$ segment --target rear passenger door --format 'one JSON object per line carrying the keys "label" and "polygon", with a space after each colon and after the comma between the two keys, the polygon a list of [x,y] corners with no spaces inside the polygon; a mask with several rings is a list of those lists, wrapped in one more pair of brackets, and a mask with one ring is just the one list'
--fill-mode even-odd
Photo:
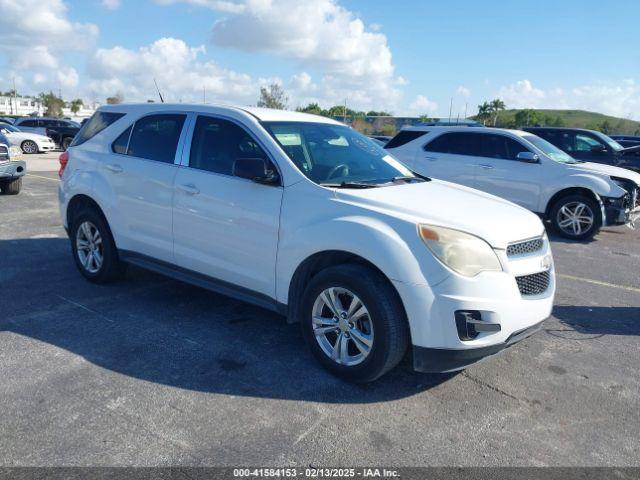
{"label": "rear passenger door", "polygon": [[188,152],[186,148],[183,163],[175,179],[174,212],[174,247],[176,262],[181,267],[198,272],[227,284],[232,284],[270,298],[275,298],[275,270],[279,228],[280,209],[284,189],[278,185],[264,185],[233,175],[233,162],[239,158],[263,158],[275,166],[259,141],[240,124],[230,119],[200,115],[195,122]]}
{"label": "rear passenger door", "polygon": [[121,249],[168,262],[173,262],[172,210],[174,186],[173,181],[178,169],[177,161],[183,142],[183,133],[188,116],[183,113],[155,113],[142,117],[120,134],[111,147],[114,154],[108,156],[101,164],[101,172],[111,188],[117,204],[118,214],[113,216],[113,220],[116,224],[113,229],[117,235],[116,242]]}
{"label": "rear passenger door", "polygon": [[40,121],[36,119],[29,119],[27,120],[21,121],[17,126],[20,130],[24,132],[35,133],[40,133],[39,129],[39,125]]}
{"label": "rear passenger door", "polygon": [[474,186],[476,162],[474,157],[478,150],[477,135],[469,132],[446,132],[436,137],[428,143],[418,152],[412,169],[420,174],[472,187]]}
{"label": "rear passenger door", "polygon": [[538,207],[542,178],[542,167],[540,163],[531,163],[518,160],[517,155],[522,152],[532,152],[529,148],[516,139],[500,134],[483,134],[478,134],[480,141],[480,154],[476,176],[476,188],[506,199],[533,211],[538,211]]}

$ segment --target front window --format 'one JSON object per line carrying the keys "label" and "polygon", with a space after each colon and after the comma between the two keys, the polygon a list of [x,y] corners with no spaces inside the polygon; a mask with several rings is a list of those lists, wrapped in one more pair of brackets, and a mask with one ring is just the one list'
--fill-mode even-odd
{"label": "front window", "polygon": [[523,135],[522,138],[530,143],[545,154],[550,159],[559,163],[573,164],[582,162],[575,159],[549,142],[535,135]]}
{"label": "front window", "polygon": [[392,185],[397,182],[423,181],[368,138],[347,126],[319,123],[295,122],[264,122],[265,127],[301,172],[315,183],[326,186],[350,188],[363,188],[384,185]]}

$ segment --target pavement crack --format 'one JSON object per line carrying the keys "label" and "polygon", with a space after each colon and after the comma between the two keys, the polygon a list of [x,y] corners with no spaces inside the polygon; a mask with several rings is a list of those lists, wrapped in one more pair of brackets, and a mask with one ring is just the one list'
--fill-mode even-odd
{"label": "pavement crack", "polygon": [[462,372],[462,376],[469,379],[479,385],[490,389],[509,398],[528,405],[530,402],[521,399],[507,392],[484,381],[472,376],[465,372]]}

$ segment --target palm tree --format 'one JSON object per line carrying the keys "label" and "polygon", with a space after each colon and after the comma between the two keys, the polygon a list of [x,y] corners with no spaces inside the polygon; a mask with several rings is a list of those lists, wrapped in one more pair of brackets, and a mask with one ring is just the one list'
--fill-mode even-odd
{"label": "palm tree", "polygon": [[499,112],[505,110],[506,106],[504,102],[498,98],[495,99],[490,102],[490,110],[494,115],[493,126],[496,126],[498,116]]}
{"label": "palm tree", "polygon": [[482,121],[483,125],[486,125],[486,121],[490,116],[492,111],[491,108],[490,104],[485,101],[482,105],[478,105],[478,110],[477,119],[481,121]]}

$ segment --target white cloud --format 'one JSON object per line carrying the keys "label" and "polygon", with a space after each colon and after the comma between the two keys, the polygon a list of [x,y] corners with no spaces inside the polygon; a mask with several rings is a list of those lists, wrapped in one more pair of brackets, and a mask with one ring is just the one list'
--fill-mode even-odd
{"label": "white cloud", "polygon": [[418,115],[436,112],[438,108],[438,104],[436,102],[432,101],[423,95],[418,95],[413,102],[409,105],[410,112]]}
{"label": "white cloud", "polygon": [[470,89],[462,85],[457,88],[456,93],[461,96],[465,98],[469,98],[471,94],[471,93]]}
{"label": "white cloud", "polygon": [[537,108],[560,109],[579,109],[599,112],[616,116],[632,118],[640,109],[640,86],[632,79],[626,79],[618,83],[601,83],[579,86],[567,89],[555,87],[546,90],[537,88],[528,80],[522,80],[499,89],[497,96],[505,101],[507,108]]}
{"label": "white cloud", "polygon": [[147,99],[155,99],[157,95],[154,83],[155,78],[167,101],[201,102],[205,89],[207,102],[254,104],[257,99],[260,85],[275,79],[254,80],[248,75],[225,69],[212,62],[198,60],[205,52],[205,46],[190,47],[183,40],[172,38],[162,38],[147,46],[132,50],[117,46],[109,49],[98,49],[89,63],[89,74],[92,79],[89,84],[91,95],[106,96],[121,92],[127,101],[143,101]]}
{"label": "white cloud", "polygon": [[101,5],[106,8],[111,10],[115,10],[119,8],[121,4],[121,0],[101,0]]}
{"label": "white cloud", "polygon": [[67,8],[62,0],[0,0],[0,51],[7,63],[7,77],[15,76],[18,89],[41,88],[64,86],[73,86],[78,84],[78,73],[63,64],[64,55],[69,51],[91,49],[98,34],[98,28],[94,24],[73,22],[67,16]]}
{"label": "white cloud", "polygon": [[225,48],[233,48],[249,52],[262,52],[288,59],[298,64],[303,71],[315,71],[318,99],[332,105],[346,100],[352,108],[378,108],[393,109],[398,106],[402,93],[398,88],[406,83],[404,79],[395,76],[391,53],[386,36],[378,31],[379,26],[367,29],[362,21],[334,0],[299,1],[295,0],[243,0],[229,1],[207,0],[155,0],[162,5],[180,2],[206,7],[227,14],[213,23],[211,39],[214,45]]}

